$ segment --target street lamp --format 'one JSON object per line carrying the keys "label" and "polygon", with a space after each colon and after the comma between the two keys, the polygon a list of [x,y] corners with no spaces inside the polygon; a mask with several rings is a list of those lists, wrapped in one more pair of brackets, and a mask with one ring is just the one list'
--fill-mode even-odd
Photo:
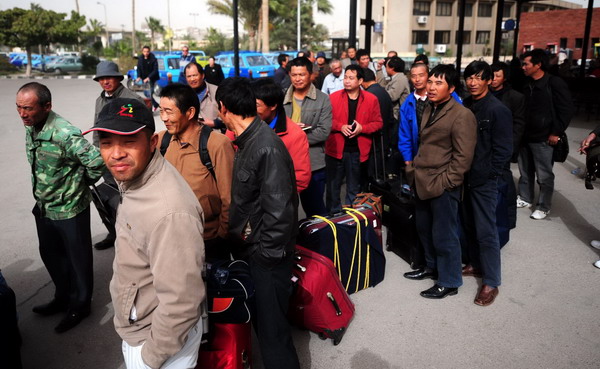
{"label": "street lamp", "polygon": [[108,31],[107,16],[106,5],[103,3],[98,1],[97,3],[98,5],[102,5],[104,7],[105,21],[105,28],[106,42],[107,48],[109,45],[109,36]]}
{"label": "street lamp", "polygon": [[199,13],[189,13],[189,15],[193,17],[194,21],[194,28],[196,28],[196,17],[199,16]]}

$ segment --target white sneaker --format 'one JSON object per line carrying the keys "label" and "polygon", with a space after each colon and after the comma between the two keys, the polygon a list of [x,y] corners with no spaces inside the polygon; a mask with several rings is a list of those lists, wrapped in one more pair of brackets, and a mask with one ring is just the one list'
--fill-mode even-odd
{"label": "white sneaker", "polygon": [[597,249],[600,249],[600,240],[592,240],[590,243],[591,246]]}
{"label": "white sneaker", "polygon": [[593,265],[597,268],[600,268],[600,260],[596,261]]}
{"label": "white sneaker", "polygon": [[531,208],[532,206],[532,204],[521,199],[519,195],[517,198],[516,204],[517,208]]}
{"label": "white sneaker", "polygon": [[531,214],[530,218],[537,220],[541,220],[545,218],[546,218],[549,213],[549,211],[536,210]]}

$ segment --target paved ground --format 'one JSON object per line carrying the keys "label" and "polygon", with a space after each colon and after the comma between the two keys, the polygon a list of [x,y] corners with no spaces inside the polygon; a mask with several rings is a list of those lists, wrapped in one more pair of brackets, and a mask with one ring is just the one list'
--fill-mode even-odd
{"label": "paved ground", "polygon": [[[503,283],[499,297],[492,306],[483,308],[472,304],[480,281],[467,277],[458,295],[439,301],[423,299],[417,294],[431,285],[431,281],[409,281],[401,276],[410,267],[393,254],[387,253],[386,279],[379,286],[351,295],[356,307],[355,318],[341,344],[336,347],[308,332],[296,330],[294,334],[303,369],[464,368],[598,368],[600,360],[600,270],[591,266],[600,253],[588,246],[590,239],[600,238],[600,185],[593,191],[585,190],[582,180],[570,172],[583,165],[583,157],[572,154],[566,163],[555,165],[556,189],[552,213],[547,220],[535,221],[528,218],[529,210],[519,209],[518,228],[512,231],[510,243],[503,249]],[[20,325],[24,340],[22,352],[25,369],[122,368],[120,341],[112,326],[112,309],[108,292],[113,250],[95,251],[95,291],[92,315],[78,327],[62,335],[54,334],[53,329],[61,317],[42,318],[31,313],[31,306],[49,301],[53,292],[51,281],[39,257],[34,220],[30,212],[33,204],[28,164],[25,157],[23,128],[14,106],[15,92],[25,80],[0,80],[0,119],[3,123],[3,133],[0,137],[0,171],[3,181],[0,197],[0,269],[17,294]],[[44,80],[54,94],[54,109],[82,129],[91,126],[95,99],[100,89],[93,80]],[[568,131],[572,151],[578,143],[597,123],[575,119]],[[92,233],[94,242],[104,237],[105,230],[93,210]],[[261,368],[260,358],[255,354],[254,367]]]}

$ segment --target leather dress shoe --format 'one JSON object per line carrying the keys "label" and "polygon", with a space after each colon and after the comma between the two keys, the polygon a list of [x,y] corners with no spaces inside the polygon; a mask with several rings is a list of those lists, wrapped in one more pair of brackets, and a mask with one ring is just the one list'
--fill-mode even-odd
{"label": "leather dress shoe", "polygon": [[67,311],[67,303],[64,304],[55,299],[54,299],[48,303],[41,305],[36,306],[32,308],[33,312],[40,315],[47,316],[53,315],[62,312]]}
{"label": "leather dress shoe", "polygon": [[479,291],[477,296],[474,301],[475,304],[482,306],[487,306],[492,304],[499,293],[499,287],[491,287],[484,284]]}
{"label": "leather dress shoe", "polygon": [[93,247],[97,250],[104,250],[109,248],[114,247],[115,239],[107,236],[104,240],[100,241],[93,245]]}
{"label": "leather dress shoe", "polygon": [[71,329],[76,326],[85,318],[90,314],[89,308],[84,310],[76,311],[69,310],[66,316],[59,323],[55,328],[55,333],[63,333]]}
{"label": "leather dress shoe", "polygon": [[440,285],[435,284],[434,286],[427,290],[421,292],[420,295],[423,297],[433,299],[441,299],[447,296],[452,295],[456,295],[458,291],[458,288],[453,288],[438,286]]}
{"label": "leather dress shoe", "polygon": [[404,277],[408,279],[415,280],[422,280],[426,278],[437,279],[439,274],[435,271],[431,269],[427,268],[421,268],[410,272],[404,273]]}
{"label": "leather dress shoe", "polygon": [[465,276],[473,276],[479,278],[483,277],[482,276],[482,272],[481,270],[474,267],[470,264],[469,264],[462,268],[462,275]]}

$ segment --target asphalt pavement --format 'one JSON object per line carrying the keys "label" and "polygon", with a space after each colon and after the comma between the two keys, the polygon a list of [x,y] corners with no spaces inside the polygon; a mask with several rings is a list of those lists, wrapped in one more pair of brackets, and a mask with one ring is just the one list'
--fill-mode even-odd
{"label": "asphalt pavement", "polygon": [[[408,265],[394,254],[386,252],[387,264],[385,280],[377,286],[351,295],[356,307],[355,317],[341,343],[337,347],[307,331],[294,329],[294,339],[303,369],[491,368],[600,368],[600,271],[591,264],[600,258],[600,252],[588,246],[591,239],[600,239],[600,183],[591,191],[585,189],[580,174],[571,174],[584,166],[584,158],[575,152],[580,142],[600,121],[588,120],[582,111],[567,130],[572,151],[566,163],[555,164],[556,183],[553,208],[548,218],[540,221],[529,219],[530,209],[518,209],[518,227],[511,232],[511,240],[502,250],[503,281],[496,303],[487,307],[476,306],[473,301],[481,281],[471,277],[465,279],[458,295],[439,300],[428,300],[419,296],[419,292],[432,286],[432,281],[409,281],[401,276],[410,269]],[[0,172],[2,179],[0,194],[0,269],[17,296],[18,311],[23,339],[22,355],[25,369],[123,368],[119,339],[112,325],[113,311],[108,290],[114,250],[94,251],[95,284],[91,315],[77,327],[61,335],[53,331],[61,316],[41,317],[31,313],[32,306],[47,302],[53,295],[53,285],[40,259],[34,220],[31,210],[34,203],[31,190],[30,169],[25,156],[24,130],[15,108],[16,90],[28,80],[0,79],[0,121],[4,122],[0,142]],[[92,80],[49,79],[41,81],[53,92],[53,109],[82,130],[92,126],[95,99],[101,91],[98,84]],[[95,243],[107,234],[96,212],[92,209],[92,236]],[[255,344],[253,368],[263,368]],[[157,130],[165,127],[156,114]]]}

